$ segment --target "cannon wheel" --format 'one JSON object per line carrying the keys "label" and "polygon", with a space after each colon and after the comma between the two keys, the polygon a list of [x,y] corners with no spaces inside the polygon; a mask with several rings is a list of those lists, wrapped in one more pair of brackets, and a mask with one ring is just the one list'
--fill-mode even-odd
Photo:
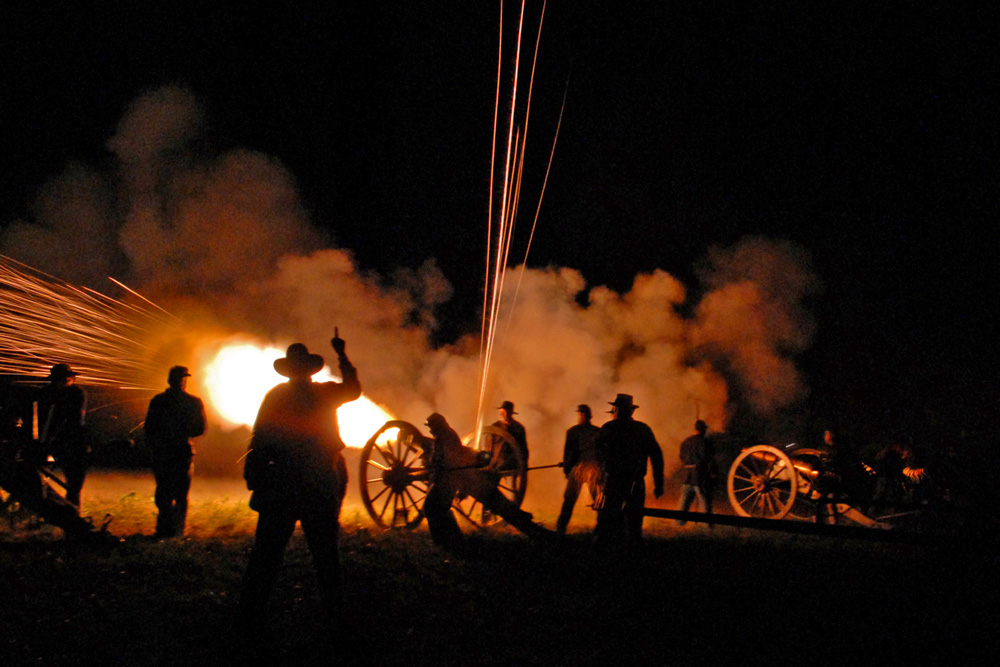
{"label": "cannon wheel", "polygon": [[756,445],[741,452],[734,461],[729,472],[727,485],[729,498],[734,511],[740,516],[761,518],[782,519],[788,514],[797,498],[798,488],[798,476],[788,455],[771,445]]}
{"label": "cannon wheel", "polygon": [[[493,447],[503,447],[503,463],[499,472],[498,488],[505,497],[519,507],[523,501],[527,486],[527,467],[513,437],[506,431],[498,427],[488,425],[481,428],[480,449],[493,452]],[[472,497],[468,496],[454,501],[454,509],[466,520],[475,526],[481,528],[497,524],[503,521],[500,517],[484,509],[481,503]]]}
{"label": "cannon wheel", "polygon": [[395,528],[415,529],[423,519],[423,503],[429,488],[428,476],[421,457],[423,450],[423,437],[417,428],[405,421],[395,420],[386,422],[369,440],[361,452],[359,476],[361,498],[368,513],[378,526],[384,529]]}

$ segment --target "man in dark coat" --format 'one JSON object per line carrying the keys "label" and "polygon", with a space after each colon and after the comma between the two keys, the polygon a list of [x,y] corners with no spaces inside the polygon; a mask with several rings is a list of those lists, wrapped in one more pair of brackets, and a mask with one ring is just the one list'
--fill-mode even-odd
{"label": "man in dark coat", "polygon": [[62,529],[67,539],[84,542],[117,543],[118,539],[106,531],[107,522],[98,529],[91,520],[80,515],[78,506],[68,501],[53,488],[49,483],[62,484],[45,465],[48,453],[37,439],[33,422],[25,420],[24,413],[33,414],[35,410],[28,410],[27,406],[33,404],[34,397],[20,396],[11,403],[0,408],[0,488],[9,493],[12,498],[46,522]]}
{"label": "man in dark coat", "polygon": [[87,406],[87,398],[83,389],[75,384],[77,373],[63,362],[51,367],[47,380],[49,384],[39,390],[33,399],[32,414],[26,422],[37,428],[37,442],[54,460],[65,476],[66,500],[79,507],[81,494],[92,451],[85,427],[85,417]]}
{"label": "man in dark coat", "polygon": [[473,497],[487,510],[499,516],[521,532],[536,538],[551,535],[549,531],[533,522],[531,514],[522,510],[504,495],[498,488],[499,478],[477,451],[463,445],[457,433],[440,413],[433,413],[426,420],[433,437],[424,441],[424,461],[430,472],[432,485],[424,501],[423,509],[434,542],[444,548],[454,550],[462,545],[463,536],[452,511],[453,501],[458,493]]}
{"label": "man in dark coat", "polygon": [[557,532],[564,534],[571,518],[574,507],[583,485],[587,485],[592,501],[597,499],[597,481],[600,471],[596,445],[600,428],[591,423],[592,415],[590,407],[584,403],[577,407],[578,423],[567,430],[564,448],[563,467],[567,482],[560,514],[557,520]]}
{"label": "man in dark coat", "polygon": [[252,494],[249,507],[259,513],[254,544],[244,578],[240,604],[244,620],[252,624],[261,624],[285,549],[297,522],[301,522],[318,576],[321,599],[328,613],[335,617],[342,609],[342,589],[338,546],[340,510],[347,484],[347,474],[336,411],[340,405],[357,399],[361,394],[361,386],[355,369],[346,356],[344,340],[336,334],[330,342],[338,357],[342,382],[315,383],[310,378],[324,367],[324,360],[299,342],[288,347],[286,356],[273,362],[275,370],[290,380],[271,389],[264,398],[258,413],[245,463],[244,477]]}
{"label": "man in dark coat", "polygon": [[619,393],[611,405],[612,420],[603,425],[598,437],[597,449],[605,477],[603,506],[598,510],[596,536],[599,543],[617,542],[624,538],[633,543],[641,542],[646,490],[644,480],[647,470],[647,461],[652,464],[655,497],[660,498],[664,491],[664,462],[662,452],[651,429],[645,424],[632,418],[632,414],[638,406],[633,404],[633,396]]}
{"label": "man in dark coat", "polygon": [[175,366],[168,372],[168,389],[157,395],[150,401],[144,425],[147,442],[152,452],[152,467],[156,484],[154,499],[158,512],[155,536],[160,537],[172,537],[184,534],[195,449],[191,440],[205,433],[206,419],[204,406],[201,399],[186,392],[187,377],[191,376],[185,366]]}
{"label": "man in dark coat", "polygon": [[513,415],[517,414],[514,409],[514,404],[510,401],[503,401],[498,410],[500,418],[491,425],[504,430],[513,438],[522,457],[524,463],[527,468],[528,465],[528,446],[526,438],[526,429],[522,424],[513,418]]}
{"label": "man in dark coat", "polygon": [[[715,469],[714,450],[710,440],[706,437],[707,423],[700,419],[695,422],[695,433],[682,441],[680,449],[680,458],[684,468],[683,486],[678,507],[679,511],[688,511],[697,496],[701,507],[708,514],[712,514],[712,497],[714,490]],[[686,521],[679,521],[678,525],[685,525]]]}

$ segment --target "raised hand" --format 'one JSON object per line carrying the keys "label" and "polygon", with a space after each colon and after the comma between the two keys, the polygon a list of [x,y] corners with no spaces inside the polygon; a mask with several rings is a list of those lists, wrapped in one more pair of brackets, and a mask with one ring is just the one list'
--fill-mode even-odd
{"label": "raised hand", "polygon": [[331,340],[331,344],[338,357],[343,356],[345,352],[345,348],[346,344],[344,340],[339,337],[339,328],[335,326],[335,332],[334,336]]}

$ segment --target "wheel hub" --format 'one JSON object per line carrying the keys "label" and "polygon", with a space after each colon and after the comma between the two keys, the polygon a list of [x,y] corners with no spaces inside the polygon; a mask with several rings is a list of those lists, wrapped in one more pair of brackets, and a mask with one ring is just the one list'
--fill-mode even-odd
{"label": "wheel hub", "polygon": [[392,489],[396,493],[401,493],[409,486],[412,480],[411,475],[411,468],[397,461],[387,470],[382,473],[382,479],[384,484]]}

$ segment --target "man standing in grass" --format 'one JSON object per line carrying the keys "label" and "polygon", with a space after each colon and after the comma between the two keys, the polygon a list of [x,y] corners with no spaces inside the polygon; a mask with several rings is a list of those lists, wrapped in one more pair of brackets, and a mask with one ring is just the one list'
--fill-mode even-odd
{"label": "man standing in grass", "polygon": [[[712,514],[712,501],[715,475],[714,447],[706,436],[708,427],[705,421],[698,419],[695,424],[695,433],[682,441],[680,449],[680,458],[684,468],[684,479],[678,507],[679,511],[688,511],[696,497],[704,513]],[[682,520],[677,523],[683,526],[687,522]]]}
{"label": "man standing in grass", "polygon": [[206,419],[204,405],[201,399],[186,392],[187,378],[191,376],[186,366],[175,366],[168,372],[168,389],[154,397],[150,402],[144,425],[147,442],[152,452],[152,465],[156,486],[154,501],[158,511],[155,536],[164,538],[184,535],[195,449],[191,440],[205,433]]}
{"label": "man standing in grass", "polygon": [[567,482],[560,514],[557,520],[557,532],[564,534],[567,528],[583,485],[587,485],[593,502],[598,497],[597,482],[600,472],[600,467],[597,457],[596,442],[601,429],[591,423],[592,415],[589,405],[581,404],[577,407],[578,423],[567,430],[564,448],[563,467]]}
{"label": "man standing in grass", "polygon": [[627,540],[632,543],[641,543],[646,491],[644,480],[647,470],[647,462],[652,464],[655,497],[662,497],[664,490],[664,461],[662,452],[649,426],[633,418],[633,412],[639,407],[633,403],[633,396],[619,393],[611,404],[613,419],[602,426],[598,438],[597,448],[605,477],[603,507],[598,511],[596,533],[598,542],[604,544]]}
{"label": "man standing in grass", "polygon": [[259,410],[245,464],[244,477],[251,492],[250,507],[259,513],[254,544],[243,582],[240,604],[242,615],[250,628],[265,625],[266,605],[274,585],[284,552],[297,523],[301,522],[318,576],[321,600],[328,613],[335,618],[342,612],[342,585],[338,550],[339,516],[348,480],[336,410],[340,405],[357,399],[362,391],[355,368],[345,354],[345,342],[335,331],[331,344],[338,357],[342,382],[315,383],[311,378],[324,367],[324,360],[299,342],[289,346],[285,356],[273,362],[275,370],[289,381],[277,385],[267,393]]}

